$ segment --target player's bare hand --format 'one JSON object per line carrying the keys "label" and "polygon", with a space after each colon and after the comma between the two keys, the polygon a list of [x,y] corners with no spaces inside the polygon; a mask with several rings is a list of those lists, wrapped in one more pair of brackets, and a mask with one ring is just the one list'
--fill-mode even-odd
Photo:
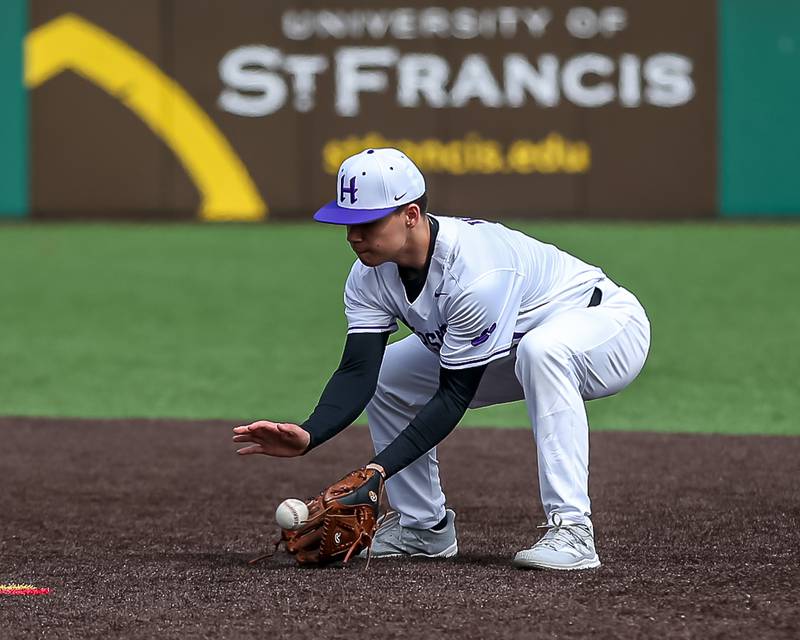
{"label": "player's bare hand", "polygon": [[278,423],[265,420],[260,420],[247,425],[238,426],[233,429],[234,434],[233,441],[239,443],[253,443],[248,446],[241,448],[236,452],[241,455],[261,454],[279,457],[292,457],[302,455],[308,448],[310,441],[310,434],[300,426],[290,423]]}

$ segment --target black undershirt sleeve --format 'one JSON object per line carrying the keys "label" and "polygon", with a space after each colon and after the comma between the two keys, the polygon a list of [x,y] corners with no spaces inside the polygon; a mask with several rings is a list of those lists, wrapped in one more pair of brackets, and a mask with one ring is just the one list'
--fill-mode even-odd
{"label": "black undershirt sleeve", "polygon": [[478,367],[455,370],[440,368],[440,380],[437,392],[403,431],[371,461],[384,467],[387,478],[400,471],[442,441],[455,427],[467,409],[477,390],[486,365]]}
{"label": "black undershirt sleeve", "polygon": [[327,384],[313,413],[301,426],[310,434],[310,443],[307,452],[331,438],[349,426],[361,413],[367,405],[375,392],[379,371],[390,332],[382,333],[354,333],[347,336],[340,364]]}

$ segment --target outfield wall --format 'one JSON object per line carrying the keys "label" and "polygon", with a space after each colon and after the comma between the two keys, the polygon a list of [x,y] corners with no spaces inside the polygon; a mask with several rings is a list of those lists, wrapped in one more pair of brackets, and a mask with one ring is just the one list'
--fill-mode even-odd
{"label": "outfield wall", "polygon": [[[785,72],[797,61],[791,43],[800,44],[800,28],[776,18],[793,9],[791,3],[769,2],[769,20],[742,0],[669,0],[533,4],[438,2],[345,3],[312,1],[208,0],[29,0],[12,0],[1,11],[18,11],[2,46],[13,49],[28,23],[23,55],[25,91],[13,79],[14,57],[4,57],[0,78],[15,109],[1,112],[9,132],[29,132],[28,143],[3,148],[4,178],[18,188],[3,188],[0,211],[46,219],[72,216],[228,219],[303,218],[335,194],[334,174],[341,159],[367,146],[400,146],[416,160],[426,174],[435,211],[487,217],[649,218],[711,217],[723,212],[800,212],[799,192],[777,171],[780,195],[758,195],[771,173],[769,154],[753,155],[753,140],[742,126],[754,97],[726,60],[717,58],[717,24],[722,25],[721,51],[738,65],[752,62],[783,28],[781,58],[770,62]],[[738,47],[748,36],[750,23],[762,24],[757,47]],[[782,105],[788,89],[773,81],[767,102]],[[790,173],[785,156],[774,162]],[[739,159],[759,157],[755,168]]]}
{"label": "outfield wall", "polygon": [[0,9],[0,99],[0,180],[0,218],[25,216],[29,210],[29,194],[28,171],[29,167],[28,146],[28,96],[22,81],[23,55],[22,43],[27,29],[27,0],[6,0]]}
{"label": "outfield wall", "polygon": [[800,91],[800,4],[797,0],[726,0],[719,5],[720,43],[720,83],[721,87],[719,149],[720,160],[719,209],[726,216],[750,216],[760,214],[774,216],[794,216],[800,213],[800,127],[798,123]]}

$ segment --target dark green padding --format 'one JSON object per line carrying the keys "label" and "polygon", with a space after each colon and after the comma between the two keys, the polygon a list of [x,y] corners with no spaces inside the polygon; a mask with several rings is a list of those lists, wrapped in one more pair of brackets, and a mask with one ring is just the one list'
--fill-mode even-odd
{"label": "dark green padding", "polygon": [[771,216],[800,215],[800,29],[800,3],[795,0],[719,0],[719,110],[719,205],[722,216],[766,215]]}
{"label": "dark green padding", "polygon": [[23,84],[23,43],[27,25],[27,0],[4,0],[0,5],[0,142],[0,216],[26,216],[28,211],[28,108],[27,93]]}

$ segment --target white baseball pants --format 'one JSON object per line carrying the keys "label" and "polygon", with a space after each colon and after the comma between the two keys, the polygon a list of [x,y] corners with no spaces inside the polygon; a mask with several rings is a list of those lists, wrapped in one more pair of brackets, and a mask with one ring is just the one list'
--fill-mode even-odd
{"label": "white baseball pants", "polygon": [[[590,523],[591,509],[588,488],[589,437],[585,401],[615,394],[627,386],[642,370],[650,345],[650,325],[644,310],[634,295],[606,279],[599,285],[604,294],[601,304],[595,307],[570,309],[552,316],[524,336],[510,355],[489,364],[470,408],[474,408],[525,399],[536,443],[541,499],[548,522],[557,512],[565,523]],[[385,448],[416,415],[437,390],[440,364],[437,355],[426,348],[415,335],[387,346],[375,395],[367,408],[369,426],[376,454]],[[445,497],[440,482],[437,456],[436,447],[387,481],[386,488],[391,506],[400,513],[402,526],[430,529],[445,516]]]}

